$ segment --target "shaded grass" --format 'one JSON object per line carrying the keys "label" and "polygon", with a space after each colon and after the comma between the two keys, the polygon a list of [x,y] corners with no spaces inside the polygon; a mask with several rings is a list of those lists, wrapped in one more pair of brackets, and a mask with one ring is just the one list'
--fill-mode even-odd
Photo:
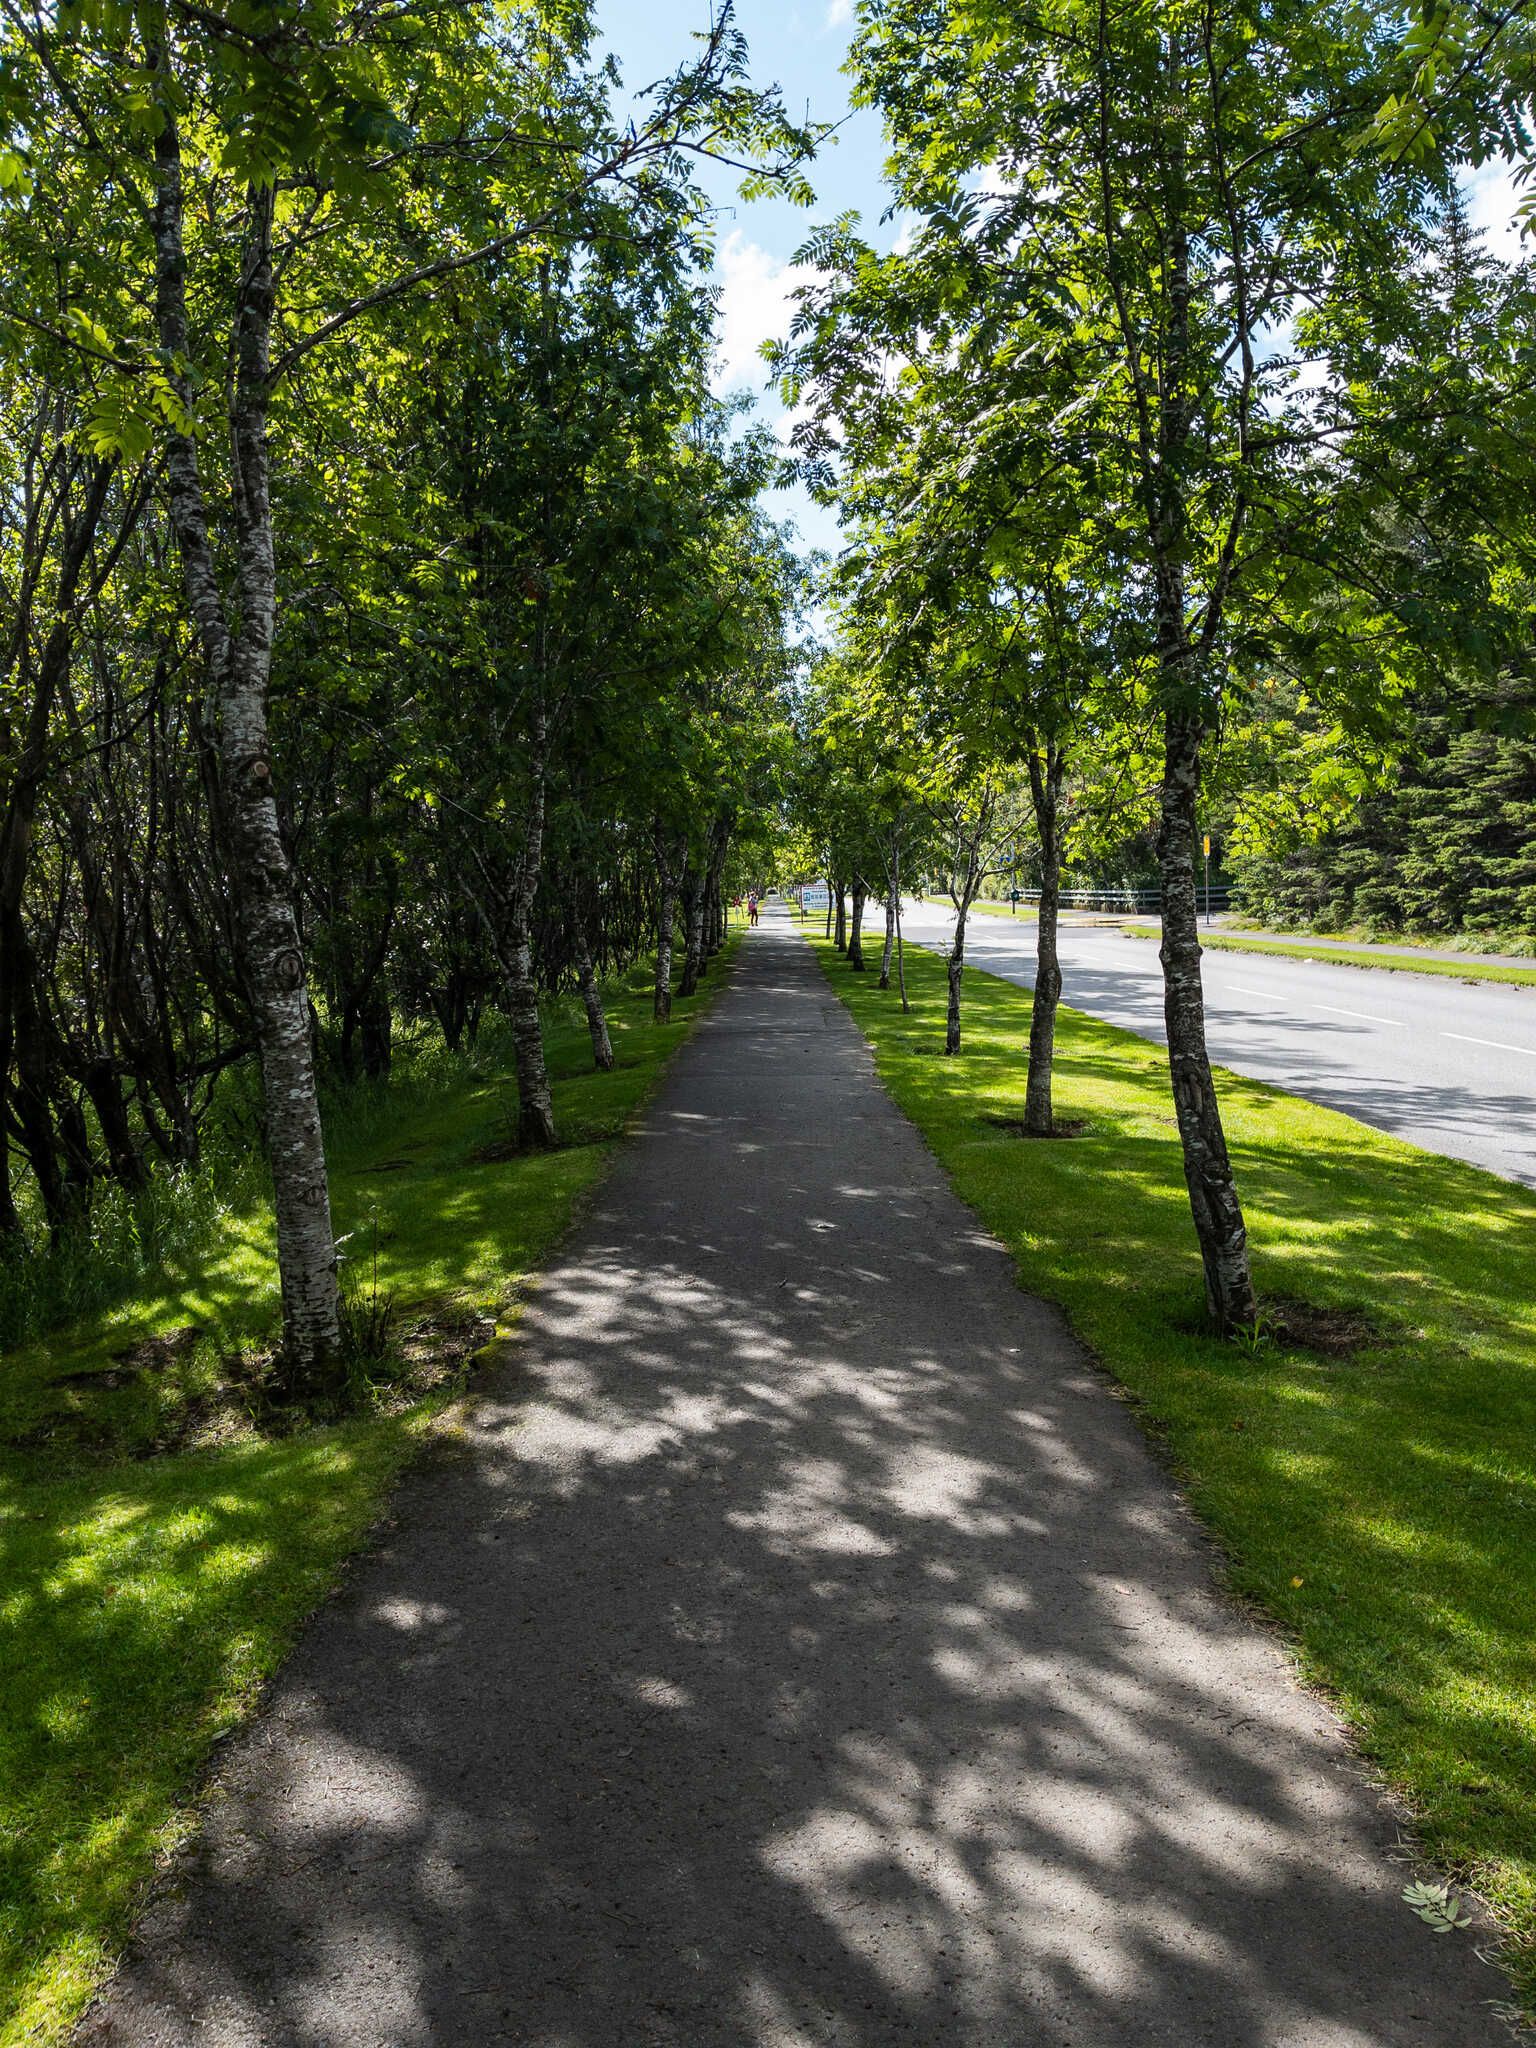
{"label": "shaded grass", "polygon": [[1512,1934],[1508,1961],[1528,2002],[1536,2002],[1536,1299],[1529,1283],[1536,1246],[1536,1195],[1258,1083],[1221,1073],[1222,1106],[1245,1202],[1260,1293],[1363,1315],[1382,1337],[1345,1361],[1262,1341],[1253,1348],[1217,1340],[1202,1328],[1202,1287],[1162,1049],[1066,1008],[1058,1024],[1057,1115],[1087,1124],[1073,1143],[1029,1144],[997,1127],[1023,1110],[1030,992],[967,967],[962,1055],[943,1060],[944,972],[937,957],[914,946],[907,955],[911,1016],[812,937],[833,986],[871,1040],[881,1076],[986,1226],[1010,1247],[1023,1285],[1058,1302],[1166,1444],[1196,1508],[1226,1549],[1234,1589],[1264,1606],[1294,1641],[1305,1672],[1331,1694],[1370,1758],[1406,1797],[1429,1855],[1487,1898]]}
{"label": "shaded grass", "polygon": [[[255,1422],[217,1449],[152,1455],[185,1408],[207,1394],[236,1349],[270,1340],[278,1302],[270,1225],[262,1206],[230,1209],[201,1258],[181,1247],[137,1298],[10,1356],[0,1374],[0,2027],[0,2044],[59,2041],[106,1969],[154,1867],[191,1825],[186,1799],[215,1739],[243,1718],[308,1613],[374,1521],[390,1484],[454,1386],[421,1403],[266,1440]],[[332,1118],[331,1163],[338,1229],[378,1243],[380,1281],[407,1316],[480,1314],[505,1327],[525,1275],[548,1256],[721,973],[717,965],[699,998],[677,1004],[670,1026],[651,1025],[645,971],[609,994],[616,1070],[596,1075],[579,1007],[551,1006],[547,1047],[564,1149],[474,1165],[471,1153],[504,1130],[511,1076],[486,1058],[436,1059],[429,1076],[358,1096]],[[121,1354],[195,1324],[202,1331],[150,1373],[124,1373]]]}
{"label": "shaded grass", "polygon": [[[1496,964],[1480,964],[1475,953],[1454,961],[1419,957],[1413,954],[1355,950],[1339,946],[1240,937],[1224,933],[1201,933],[1200,943],[1203,949],[1261,954],[1385,971],[1450,976],[1464,982],[1499,982],[1536,987],[1536,969]],[[1155,926],[1124,926],[1127,936],[1159,940],[1162,934]]]}

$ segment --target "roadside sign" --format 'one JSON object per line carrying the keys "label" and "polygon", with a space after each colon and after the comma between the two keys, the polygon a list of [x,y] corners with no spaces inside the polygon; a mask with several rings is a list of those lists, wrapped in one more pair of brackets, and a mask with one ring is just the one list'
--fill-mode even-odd
{"label": "roadside sign", "polygon": [[817,883],[808,885],[801,892],[802,907],[806,912],[825,911],[830,904],[830,891],[826,884]]}
{"label": "roadside sign", "polygon": [[1209,834],[1203,835],[1203,851],[1204,855],[1208,860],[1211,850],[1211,839]]}

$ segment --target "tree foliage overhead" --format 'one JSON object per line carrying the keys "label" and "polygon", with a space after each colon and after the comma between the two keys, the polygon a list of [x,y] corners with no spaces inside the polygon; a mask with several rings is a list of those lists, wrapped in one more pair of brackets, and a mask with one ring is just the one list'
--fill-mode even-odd
{"label": "tree foliage overhead", "polygon": [[539,1008],[551,989],[580,988],[604,1062],[601,975],[657,945],[657,1013],[669,1003],[673,928],[685,988],[720,942],[726,865],[774,811],[800,604],[797,564],[757,503],[776,458],[710,395],[709,212],[693,171],[701,157],[736,166],[746,189],[809,197],[802,166],[816,139],[752,83],[728,7],[629,118],[616,113],[617,70],[594,60],[583,6],[243,0],[213,11],[185,0],[18,2],[0,16],[0,457],[5,656],[0,685],[0,1233],[8,1261],[64,1256],[98,1195],[198,1168],[204,1128],[229,1075],[259,1069],[283,1282],[287,1381],[307,1397],[336,1386],[341,1338],[321,1110],[328,1079],[387,1072],[393,1035],[429,1021],[460,1046],[499,1008],[512,1031],[523,1143],[555,1144]]}

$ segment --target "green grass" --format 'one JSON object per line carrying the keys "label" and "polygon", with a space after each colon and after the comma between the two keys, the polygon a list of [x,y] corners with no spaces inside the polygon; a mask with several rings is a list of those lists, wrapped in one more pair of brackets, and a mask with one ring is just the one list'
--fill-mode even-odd
{"label": "green grass", "polygon": [[[978,899],[971,906],[971,911],[991,916],[1011,917],[1016,916],[1013,907],[1004,901]],[[1034,906],[1021,903],[1017,908],[1016,921],[1021,923],[1034,922],[1038,914]]]}
{"label": "green grass", "polygon": [[908,949],[911,1016],[814,939],[830,980],[872,1042],[881,1076],[986,1226],[1012,1248],[1022,1285],[1059,1303],[1164,1442],[1196,1508],[1224,1546],[1235,1590],[1263,1605],[1293,1640],[1305,1673],[1335,1700],[1367,1755],[1408,1801],[1428,1854],[1487,1898],[1512,1935],[1508,1961],[1527,2001],[1536,2001],[1536,1290],[1536,1193],[1399,1142],[1339,1114],[1228,1073],[1218,1077],[1262,1294],[1367,1315],[1381,1336],[1350,1358],[1221,1342],[1201,1329],[1201,1284],[1162,1049],[1076,1012],[1060,1012],[1056,1114],[1088,1123],[1077,1140],[1025,1141],[988,1121],[1022,1115],[1030,992],[967,967],[961,1056],[942,1058],[944,968],[931,952]]}
{"label": "green grass", "polygon": [[[1398,971],[1453,977],[1463,982],[1499,982],[1536,987],[1536,969],[1494,964],[1480,964],[1475,953],[1457,961],[1420,958],[1411,953],[1382,953],[1288,940],[1278,941],[1202,932],[1201,944],[1204,949],[1262,954],[1393,972]],[[1126,935],[1157,940],[1161,935],[1156,926],[1125,926]]]}
{"label": "green grass", "polygon": [[[0,2044],[60,2042],[110,1963],[155,1865],[192,1825],[189,1800],[214,1739],[243,1718],[346,1555],[366,1536],[390,1484],[462,1378],[451,1375],[423,1400],[383,1402],[355,1419],[274,1438],[214,1397],[233,1353],[270,1337],[277,1299],[270,1227],[258,1202],[227,1209],[201,1257],[179,1253],[132,1299],[6,1357],[0,1384]],[[376,1230],[381,1280],[407,1323],[479,1313],[505,1328],[525,1276],[544,1260],[603,1171],[613,1145],[719,977],[716,969],[700,998],[678,1004],[672,1025],[652,1026],[643,972],[609,996],[616,1070],[594,1074],[584,1021],[575,1006],[553,1005],[547,1042],[558,1118],[571,1143],[556,1153],[476,1163],[475,1151],[505,1135],[510,1077],[491,1057],[428,1057],[391,1088],[356,1094],[330,1120],[336,1224],[368,1256]],[[123,1353],[194,1324],[203,1332],[148,1373],[123,1373]],[[214,1432],[205,1448],[156,1450],[192,1440],[205,1413]]]}
{"label": "green grass", "polygon": [[[883,943],[884,923],[884,910],[879,904],[872,901],[873,916],[867,916],[864,928],[864,941],[867,949],[872,935],[878,942]],[[999,917],[1012,917],[1016,914],[1008,903],[987,899],[973,902],[970,912]],[[1034,922],[1037,915],[1035,907],[1020,903],[1015,921],[1022,924]],[[819,919],[824,922],[826,912],[815,912],[807,919],[794,912],[798,922],[813,924]],[[952,909],[947,896],[935,895],[926,900],[938,905],[942,909]]]}
{"label": "green grass", "polygon": [[1478,929],[1443,932],[1409,931],[1365,923],[1333,930],[1324,924],[1292,923],[1284,919],[1271,922],[1237,913],[1227,920],[1227,931],[1266,937],[1276,934],[1343,945],[1388,944],[1405,950],[1430,949],[1474,956],[1506,954],[1536,960],[1536,935],[1522,931]]}

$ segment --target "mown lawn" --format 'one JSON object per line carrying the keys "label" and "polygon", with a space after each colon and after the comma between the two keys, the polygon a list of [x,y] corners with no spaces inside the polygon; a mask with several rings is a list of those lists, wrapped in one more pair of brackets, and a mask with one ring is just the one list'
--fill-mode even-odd
{"label": "mown lawn", "polygon": [[[1536,969],[1482,962],[1474,952],[1456,960],[1428,959],[1409,952],[1378,952],[1298,941],[1251,938],[1225,933],[1201,932],[1201,944],[1205,949],[1261,954],[1384,971],[1450,976],[1465,982],[1495,982],[1536,987]],[[1157,927],[1126,926],[1127,936],[1161,939]]]}
{"label": "mown lawn", "polygon": [[[464,1377],[461,1366],[412,1399],[381,1383],[377,1401],[354,1419],[280,1435],[254,1396],[245,1414],[233,1359],[271,1337],[277,1298],[270,1232],[259,1202],[219,1218],[204,1253],[167,1266],[138,1298],[7,1357],[0,1374],[0,2044],[58,2042],[109,1965],[154,1866],[192,1824],[188,1800],[214,1739],[240,1721],[345,1557],[366,1536],[392,1480]],[[332,1119],[331,1148],[338,1231],[351,1233],[348,1250],[395,1298],[397,1324],[419,1354],[485,1340],[514,1313],[522,1279],[543,1261],[600,1175],[618,1137],[721,975],[715,967],[703,992],[662,1029],[651,1025],[644,973],[609,995],[616,1070],[594,1074],[584,1021],[575,1005],[551,1012],[548,1046],[564,1148],[550,1155],[478,1160],[504,1147],[512,1082],[493,1054],[429,1058],[386,1090],[350,1097]]]}
{"label": "mown lawn", "polygon": [[990,899],[979,899],[971,905],[971,911],[993,916],[1014,917],[1019,923],[1034,923],[1038,914],[1033,906],[1021,904],[1016,909],[1009,902]]}
{"label": "mown lawn", "polygon": [[991,1121],[1022,1116],[1030,992],[967,967],[961,1056],[942,1058],[944,971],[935,954],[908,949],[909,1016],[811,932],[832,983],[872,1042],[881,1076],[978,1215],[1013,1251],[1022,1285],[1058,1302],[1166,1445],[1193,1504],[1224,1546],[1235,1591],[1262,1604],[1294,1642],[1304,1671],[1336,1701],[1367,1755],[1409,1802],[1428,1854],[1487,1899],[1510,1931],[1509,1965],[1527,2002],[1536,2006],[1536,1288],[1536,1194],[1255,1082],[1221,1074],[1222,1101],[1264,1297],[1364,1316],[1378,1333],[1350,1356],[1217,1340],[1202,1329],[1202,1290],[1162,1049],[1076,1012],[1060,1012],[1056,1115],[1087,1123],[1079,1138],[1031,1142]]}

